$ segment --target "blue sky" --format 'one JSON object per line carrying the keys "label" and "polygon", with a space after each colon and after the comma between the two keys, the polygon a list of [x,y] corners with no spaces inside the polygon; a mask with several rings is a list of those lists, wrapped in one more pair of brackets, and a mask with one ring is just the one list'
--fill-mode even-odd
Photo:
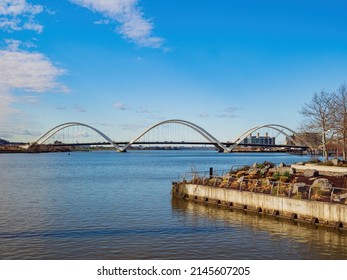
{"label": "blue sky", "polygon": [[128,140],[149,126],[163,120],[177,118],[193,122],[201,126],[222,141],[233,139],[251,127],[269,123],[278,123],[294,129],[298,128],[301,118],[298,112],[304,103],[310,100],[314,92],[323,89],[333,91],[342,83],[347,81],[347,1],[220,0],[215,1],[191,0],[59,0],[0,0],[0,139],[31,141],[55,125],[71,121],[78,121],[97,127],[115,140]]}

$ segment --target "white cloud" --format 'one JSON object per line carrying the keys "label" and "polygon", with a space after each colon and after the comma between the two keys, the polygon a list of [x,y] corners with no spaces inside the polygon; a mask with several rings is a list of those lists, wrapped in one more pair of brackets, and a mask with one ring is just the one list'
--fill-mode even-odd
{"label": "white cloud", "polygon": [[90,138],[92,136],[88,131],[84,130],[80,132],[76,135],[79,137],[84,138]]}
{"label": "white cloud", "polygon": [[115,103],[114,102],[113,107],[119,110],[131,110],[131,108],[122,103],[118,102],[119,103]]}
{"label": "white cloud", "polygon": [[[126,38],[141,46],[159,48],[163,43],[163,39],[158,37],[153,36],[152,32],[154,27],[152,21],[145,18],[141,10],[138,5],[139,0],[69,0],[72,2],[96,12],[101,13],[107,19],[115,21],[120,24],[117,31]],[[95,23],[100,24],[100,20]]]}
{"label": "white cloud", "polygon": [[240,109],[236,107],[234,107],[230,106],[232,107],[227,107],[224,111],[228,113],[234,113]]}
{"label": "white cloud", "polygon": [[35,93],[53,90],[60,91],[67,91],[66,87],[57,82],[57,78],[61,75],[65,73],[65,71],[55,66],[46,56],[41,53],[24,51],[19,49],[21,42],[13,40],[6,41],[9,45],[6,49],[0,50],[0,123],[4,122],[9,116],[15,113],[18,113],[18,110],[13,109],[12,105],[17,102],[26,102],[32,103],[37,101],[33,94],[16,97],[13,93],[14,90],[18,90]]}
{"label": "white cloud", "polygon": [[201,118],[208,118],[209,116],[209,114],[205,112],[198,114],[198,117]]}
{"label": "white cloud", "polygon": [[35,16],[43,11],[43,5],[33,5],[25,1],[27,0],[0,0],[0,29],[2,29],[10,32],[14,31],[27,30],[32,30],[41,33],[44,27],[35,21]]}
{"label": "white cloud", "polygon": [[6,119],[8,116],[17,112],[17,110],[13,109],[11,106],[11,105],[15,100],[15,98],[6,90],[0,86],[0,123],[1,123],[6,120]]}
{"label": "white cloud", "polygon": [[14,49],[15,45],[11,45],[10,49],[0,50],[0,87],[7,89],[19,89],[36,92],[42,92],[53,89],[60,90],[66,90],[63,86],[56,81],[56,78],[64,73],[64,70],[56,67],[52,63],[46,56],[41,53],[32,53],[16,49]]}
{"label": "white cloud", "polygon": [[231,106],[226,108],[223,110],[225,111],[219,114],[216,114],[216,117],[221,118],[236,118],[239,116],[235,113],[241,109],[237,107],[233,107]]}
{"label": "white cloud", "polygon": [[133,131],[138,131],[142,130],[147,127],[149,126],[138,124],[124,124],[122,125],[121,126],[122,130]]}
{"label": "white cloud", "polygon": [[107,25],[111,23],[112,22],[108,19],[100,19],[102,20],[94,21],[94,24],[101,25]]}
{"label": "white cloud", "polygon": [[74,108],[75,111],[81,113],[85,113],[86,111],[86,109],[79,105],[75,105]]}

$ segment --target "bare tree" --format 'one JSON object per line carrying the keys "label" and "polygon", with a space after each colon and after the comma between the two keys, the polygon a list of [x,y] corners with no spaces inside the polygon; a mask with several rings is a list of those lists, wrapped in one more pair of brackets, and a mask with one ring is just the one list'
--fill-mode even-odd
{"label": "bare tree", "polygon": [[347,156],[347,88],[345,83],[343,83],[338,89],[334,99],[333,111],[334,113],[334,119],[333,119],[338,139],[337,144],[341,143],[342,144],[342,148],[343,160],[346,160]]}
{"label": "bare tree", "polygon": [[323,156],[324,160],[328,160],[328,155],[326,147],[327,139],[327,134],[333,127],[333,106],[336,94],[322,90],[318,93],[314,93],[312,99],[309,103],[305,103],[299,112],[304,118],[302,126],[305,132],[318,132],[318,131],[322,133],[322,146]]}

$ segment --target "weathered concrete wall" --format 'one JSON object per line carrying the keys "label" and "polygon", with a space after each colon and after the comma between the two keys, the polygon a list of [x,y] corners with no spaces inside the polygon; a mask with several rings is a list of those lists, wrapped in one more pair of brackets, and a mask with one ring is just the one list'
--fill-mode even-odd
{"label": "weathered concrete wall", "polygon": [[219,201],[223,204],[227,204],[231,203],[243,205],[250,207],[256,208],[260,207],[263,211],[267,210],[272,211],[279,211],[279,213],[291,214],[295,214],[299,217],[297,218],[304,217],[318,218],[320,223],[332,223],[341,222],[345,228],[347,225],[347,205],[333,204],[329,203],[294,199],[249,192],[244,192],[237,190],[190,184],[181,184],[178,186],[180,195],[185,195],[192,199],[198,198],[203,200],[207,198],[210,201]]}
{"label": "weathered concrete wall", "polygon": [[328,166],[321,166],[314,164],[310,164],[300,165],[294,164],[290,166],[299,171],[303,171],[309,169],[315,170],[323,172],[329,172],[336,173],[347,174],[347,167]]}

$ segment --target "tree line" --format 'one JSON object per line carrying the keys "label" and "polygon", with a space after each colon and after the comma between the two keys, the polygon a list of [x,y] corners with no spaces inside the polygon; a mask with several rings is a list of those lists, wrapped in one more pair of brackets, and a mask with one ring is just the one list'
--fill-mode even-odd
{"label": "tree line", "polygon": [[343,83],[334,91],[330,91],[322,90],[318,92],[315,92],[310,102],[304,104],[299,112],[303,116],[303,120],[301,124],[301,128],[302,132],[319,132],[322,137],[321,141],[324,160],[328,160],[327,144],[331,143],[337,146],[342,153],[343,160],[347,160],[347,87],[345,83]]}

